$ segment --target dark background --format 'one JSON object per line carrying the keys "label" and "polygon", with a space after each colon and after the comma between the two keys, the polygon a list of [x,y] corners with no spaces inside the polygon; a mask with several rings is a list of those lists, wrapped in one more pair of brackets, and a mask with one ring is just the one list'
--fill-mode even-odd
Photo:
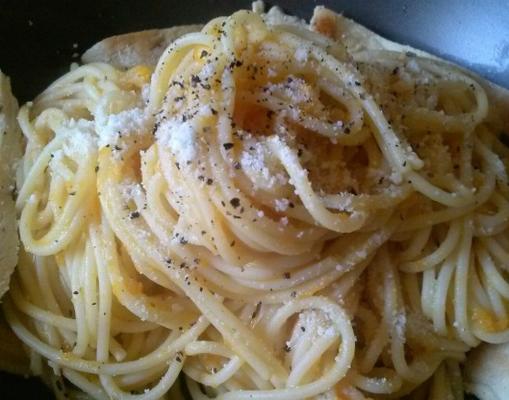
{"label": "dark background", "polygon": [[[204,22],[215,16],[228,14],[239,8],[250,7],[250,1],[209,0],[147,0],[143,1],[125,0],[84,0],[72,1],[0,0],[0,68],[12,78],[13,89],[20,102],[28,101],[39,93],[53,80],[68,70],[71,62],[80,60],[76,56],[104,37],[143,29],[169,27],[174,25]],[[280,0],[266,2],[270,4],[278,4],[288,11],[301,17],[309,18],[314,7],[321,4],[345,14],[388,38],[423,49],[457,62],[478,72],[486,78],[509,88],[509,0],[433,0],[421,1],[413,0]],[[31,398],[44,399],[50,397],[46,389],[33,382],[0,374],[0,398],[4,400]]]}

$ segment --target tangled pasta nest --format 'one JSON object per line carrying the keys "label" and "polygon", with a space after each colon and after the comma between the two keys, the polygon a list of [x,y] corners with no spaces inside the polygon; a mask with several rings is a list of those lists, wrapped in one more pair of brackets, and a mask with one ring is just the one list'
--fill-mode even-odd
{"label": "tangled pasta nest", "polygon": [[[124,72],[105,64],[83,65],[58,80],[32,103],[21,108],[19,121],[27,142],[17,197],[23,250],[4,310],[13,331],[30,349],[33,367],[43,370],[41,358],[49,360],[55,388],[71,384],[95,397],[155,399],[188,390],[193,399],[399,398],[411,392],[442,398],[448,394],[462,397],[459,365],[468,350],[481,342],[499,343],[508,341],[506,267],[509,260],[507,162],[508,151],[497,135],[502,125],[479,82],[452,66],[414,55],[379,50],[350,53],[343,45],[300,25],[267,23],[258,13],[244,11],[210,21],[201,32],[182,36],[165,51],[153,72],[142,65]],[[174,383],[181,370],[186,378],[186,389]]]}

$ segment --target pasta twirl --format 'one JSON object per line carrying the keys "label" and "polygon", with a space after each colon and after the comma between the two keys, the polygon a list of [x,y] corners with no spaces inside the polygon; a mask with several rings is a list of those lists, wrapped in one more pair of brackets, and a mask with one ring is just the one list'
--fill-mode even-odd
{"label": "pasta twirl", "polygon": [[228,17],[213,19],[199,32],[180,37],[164,51],[155,67],[140,65],[123,71],[102,63],[86,64],[66,74],[18,113],[26,141],[17,201],[23,250],[3,311],[12,329],[29,348],[34,370],[42,374],[48,364],[55,387],[68,391],[78,388],[96,398],[158,399],[177,395],[183,386],[193,399],[334,399],[401,398],[408,394],[432,398],[463,398],[459,365],[468,350],[483,342],[508,342],[507,228],[509,212],[506,149],[499,134],[505,127],[481,84],[452,65],[412,54],[379,49],[351,52],[342,42],[320,34],[320,17],[314,29],[266,14],[242,10]]}

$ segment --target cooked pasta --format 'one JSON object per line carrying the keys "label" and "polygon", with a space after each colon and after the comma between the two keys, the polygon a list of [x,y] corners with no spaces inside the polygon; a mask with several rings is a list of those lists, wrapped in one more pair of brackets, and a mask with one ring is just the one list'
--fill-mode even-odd
{"label": "cooked pasta", "polygon": [[154,69],[143,64],[125,71],[100,63],[78,66],[20,109],[18,121],[27,141],[18,184],[17,208],[22,246],[19,263],[3,308],[8,324],[29,350],[33,374],[48,374],[60,399],[77,388],[94,398],[141,399],[177,398],[185,391],[194,399],[314,399],[423,398],[463,398],[460,365],[467,351],[482,342],[509,342],[509,285],[507,281],[509,196],[507,173],[508,149],[504,144],[502,114],[477,80],[452,65],[412,54],[381,50],[349,51],[340,40],[333,40],[302,24],[273,20],[258,12],[240,11],[228,17],[211,20],[200,32],[183,35],[165,50]]}

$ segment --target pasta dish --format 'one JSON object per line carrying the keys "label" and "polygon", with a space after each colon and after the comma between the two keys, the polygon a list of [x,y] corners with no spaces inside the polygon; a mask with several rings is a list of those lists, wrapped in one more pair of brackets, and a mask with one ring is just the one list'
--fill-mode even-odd
{"label": "pasta dish", "polygon": [[160,55],[155,66],[141,63],[125,69],[102,61],[75,66],[19,111],[17,118],[23,137],[23,154],[17,166],[15,204],[20,241],[17,265],[2,303],[6,322],[23,345],[30,373],[44,377],[58,398],[131,399],[246,399],[283,400],[308,399],[464,399],[462,365],[468,352],[483,342],[497,344],[509,342],[508,222],[509,212],[507,110],[482,80],[451,64],[420,52],[363,44],[336,13],[318,7],[309,26],[274,9],[265,14],[256,2],[254,9],[211,20],[201,29],[176,38]]}

